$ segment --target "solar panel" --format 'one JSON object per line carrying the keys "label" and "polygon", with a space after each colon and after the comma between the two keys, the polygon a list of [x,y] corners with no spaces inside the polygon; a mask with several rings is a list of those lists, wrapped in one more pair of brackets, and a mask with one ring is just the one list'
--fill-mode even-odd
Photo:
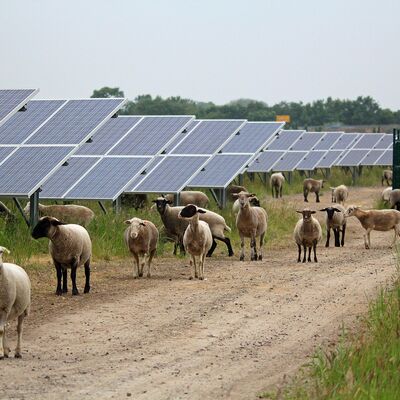
{"label": "solar panel", "polygon": [[39,89],[18,89],[16,90],[0,90],[0,126],[4,123],[15,113],[19,110],[34,96],[38,93]]}
{"label": "solar panel", "polygon": [[170,151],[170,154],[214,154],[219,149],[242,128],[246,121],[247,120],[201,120],[199,124],[189,133],[185,137],[181,142]]}
{"label": "solar panel", "polygon": [[132,190],[136,192],[159,193],[175,193],[180,192],[183,188],[187,186],[187,182],[192,178],[192,176],[202,168],[209,158],[208,156],[172,156],[166,157],[162,156],[163,160],[147,175],[145,179]]}
{"label": "solar panel", "polygon": [[186,128],[193,119],[193,116],[150,116],[144,118],[138,125],[111,150],[110,155],[154,155],[165,149],[170,141],[180,132]]}
{"label": "solar panel", "polygon": [[233,138],[223,147],[222,152],[225,153],[254,153],[260,151],[273,136],[282,129],[284,123],[280,122],[247,122]]}
{"label": "solar panel", "polygon": [[304,151],[288,151],[273,165],[272,170],[275,171],[293,171],[302,159],[306,156],[308,152]]}
{"label": "solar panel", "polygon": [[125,99],[109,98],[105,99],[68,100],[65,104],[49,121],[40,128],[27,140],[26,144],[72,144],[77,145],[89,138],[93,131],[97,128],[120,109],[126,101]]}
{"label": "solar panel", "polygon": [[323,133],[315,132],[311,133],[307,132],[305,132],[290,148],[290,150],[297,151],[308,151],[312,149],[317,145],[324,135]]}
{"label": "solar panel", "polygon": [[360,164],[360,165],[367,166],[371,166],[375,165],[376,161],[382,156],[385,150],[381,149],[377,149],[375,150],[371,150],[362,160]]}
{"label": "solar panel", "polygon": [[17,147],[13,146],[15,147],[0,147],[0,165],[4,160],[4,159],[12,153]]}
{"label": "solar panel", "polygon": [[132,116],[126,117],[120,116],[116,118],[110,118],[96,133],[91,143],[84,143],[75,154],[78,155],[104,155],[143,118],[141,117]]}
{"label": "solar panel", "polygon": [[4,196],[29,196],[33,194],[49,174],[51,174],[56,167],[67,159],[74,147],[68,146],[54,146],[52,147],[20,147],[8,158],[1,164],[0,171],[0,194]]}
{"label": "solar panel", "polygon": [[163,161],[165,157],[154,157],[150,163],[145,167],[141,174],[136,177],[130,182],[128,187],[125,192],[132,192],[135,187],[142,181],[143,181],[146,176],[161,162]]}
{"label": "solar panel", "polygon": [[381,140],[376,144],[374,148],[379,149],[388,149],[389,147],[389,146],[393,145],[393,135],[389,134],[383,134],[383,136]]}
{"label": "solar panel", "polygon": [[363,134],[353,147],[353,149],[371,149],[383,138],[383,134],[379,133],[373,134],[374,133],[370,133],[366,134]]}
{"label": "solar panel", "polygon": [[61,107],[67,101],[61,100],[33,100],[29,102],[26,111],[17,113],[0,126],[0,144],[21,144],[37,129]]}
{"label": "solar panel", "polygon": [[297,170],[313,170],[317,167],[318,163],[324,155],[325,151],[321,150],[319,151],[313,150],[308,153],[296,167]]}
{"label": "solar panel", "polygon": [[64,199],[86,199],[109,200],[113,200],[119,196],[123,191],[127,184],[127,176],[132,178],[141,173],[146,164],[151,160],[151,157],[105,157],[100,160],[80,181],[65,194]]}
{"label": "solar panel", "polygon": [[358,166],[363,158],[366,156],[369,151],[370,150],[364,149],[351,149],[340,158],[336,163],[337,166]]}
{"label": "solar panel", "polygon": [[341,137],[344,132],[327,132],[321,140],[322,141],[318,142],[314,148],[314,150],[329,150],[336,141]]}
{"label": "solar panel", "polygon": [[68,161],[68,165],[62,165],[44,184],[39,197],[49,199],[51,198],[56,199],[61,199],[66,192],[81,178],[100,160],[100,157],[71,157]]}
{"label": "solar panel", "polygon": [[271,151],[269,150],[262,153],[252,162],[246,172],[270,172],[273,166],[285,153],[285,151]]}
{"label": "solar panel", "polygon": [[375,165],[388,166],[394,165],[393,164],[393,150],[391,149],[387,150],[385,150],[385,151],[380,158],[376,161]]}
{"label": "solar panel", "polygon": [[325,153],[325,154],[318,162],[316,168],[331,168],[334,164],[335,162],[340,156],[343,152],[342,150],[330,150]]}
{"label": "solar panel", "polygon": [[358,138],[360,134],[356,133],[344,133],[331,148],[333,150],[346,150],[350,148],[357,139]]}
{"label": "solar panel", "polygon": [[274,140],[270,142],[266,148],[268,150],[288,150],[301,136],[305,131],[299,130],[281,130],[280,133],[275,136]]}
{"label": "solar panel", "polygon": [[218,154],[209,161],[206,165],[194,178],[190,180],[187,186],[194,187],[225,188],[238,174],[242,173],[245,166],[251,159],[254,155],[242,154]]}

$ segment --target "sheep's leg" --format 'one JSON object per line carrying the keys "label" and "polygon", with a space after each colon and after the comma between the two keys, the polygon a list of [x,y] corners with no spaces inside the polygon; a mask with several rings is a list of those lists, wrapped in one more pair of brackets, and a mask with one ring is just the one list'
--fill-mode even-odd
{"label": "sheep's leg", "polygon": [[254,232],[251,238],[251,261],[257,261],[258,255],[257,256],[256,239],[256,235]]}
{"label": "sheep's leg", "polygon": [[282,197],[282,193],[283,187],[281,186],[279,190],[279,193],[281,199]]}
{"label": "sheep's leg", "polygon": [[244,261],[244,257],[245,257],[244,253],[245,239],[243,234],[241,233],[240,232],[241,248],[240,257],[240,261]]}
{"label": "sheep's leg", "polygon": [[182,238],[179,240],[180,254],[181,255],[185,255],[186,253],[183,243],[183,239]]}
{"label": "sheep's leg", "polygon": [[3,336],[3,346],[4,358],[8,358],[9,356],[10,348],[8,346],[7,334],[6,333],[7,329],[6,328],[6,324],[4,325]]}
{"label": "sheep's leg", "polygon": [[196,259],[194,255],[192,255],[192,260],[194,267],[194,275],[197,280],[198,277],[198,273]]}
{"label": "sheep's leg", "polygon": [[298,249],[298,257],[297,262],[301,262],[301,246],[298,244],[297,243]]}
{"label": "sheep's leg", "polygon": [[330,237],[330,228],[327,228],[327,237],[325,247],[329,247]]}
{"label": "sheep's leg", "polygon": [[133,254],[134,260],[133,276],[134,278],[135,279],[139,277],[139,258],[137,254]]}
{"label": "sheep's leg", "polygon": [[344,244],[345,234],[346,229],[346,225],[345,223],[342,227],[342,232],[341,245],[343,248]]}
{"label": "sheep's leg", "polygon": [[79,293],[78,289],[76,285],[76,276],[77,268],[78,266],[76,261],[71,267],[71,273],[72,287],[73,285],[72,291],[72,295],[79,295]]}
{"label": "sheep's leg", "polygon": [[144,255],[146,254],[142,255],[142,257],[140,257],[139,268],[138,266],[139,270],[139,277],[143,277],[143,272],[145,263],[145,259],[146,255]]}
{"label": "sheep's leg", "polygon": [[[216,239],[221,241],[225,243],[228,249],[228,256],[230,257],[234,255],[233,250],[232,248],[230,239],[227,237],[222,238],[216,237],[215,236],[214,240]],[[211,250],[211,248],[209,252],[210,254]],[[214,248],[213,251],[215,248],[214,246]],[[215,245],[216,247],[216,244]],[[208,254],[207,255],[208,257]]]}
{"label": "sheep's leg", "polygon": [[370,233],[372,230],[373,229],[370,228],[366,229],[366,233],[364,235],[365,248],[368,249],[370,249]]}
{"label": "sheep's leg", "polygon": [[[318,262],[316,252],[317,242],[318,241],[314,240],[313,245],[314,261],[314,262]],[[311,248],[310,249],[311,251]]]}
{"label": "sheep's leg", "polygon": [[320,201],[319,197],[319,193],[318,192],[314,193],[316,194],[316,202],[319,203]]}
{"label": "sheep's leg", "polygon": [[211,257],[217,245],[216,240],[215,242],[215,238],[213,238],[212,246],[211,247],[207,254],[207,257]]}
{"label": "sheep's leg", "polygon": [[304,250],[303,258],[302,262],[304,263],[306,262],[307,252],[307,246],[305,245],[303,245],[303,252]]}
{"label": "sheep's leg", "polygon": [[303,191],[304,198],[304,202],[308,202],[308,191],[306,190]]}
{"label": "sheep's leg", "polygon": [[340,230],[339,228],[335,228],[334,230],[335,242],[335,247],[340,247]]}
{"label": "sheep's leg", "polygon": [[17,330],[17,345],[15,351],[15,358],[20,358],[22,357],[21,352],[21,344],[23,325],[23,321],[25,317],[25,313],[23,313],[18,317]]}
{"label": "sheep's leg", "polygon": [[199,279],[202,280],[204,280],[204,267],[205,253],[202,253],[200,257],[200,259],[199,264],[200,262],[199,269],[200,275]]}
{"label": "sheep's leg", "polygon": [[4,341],[5,329],[7,318],[7,314],[3,311],[0,315],[0,359],[2,359],[6,356],[5,354]]}
{"label": "sheep's leg", "polygon": [[56,268],[57,280],[56,295],[62,295],[62,291],[61,282],[63,274],[63,269],[60,263],[54,261],[55,267]]}
{"label": "sheep's leg", "polygon": [[155,254],[156,250],[152,250],[150,253],[148,260],[148,269],[147,278],[150,278],[151,276],[151,266],[152,260]]}
{"label": "sheep's leg", "polygon": [[68,277],[68,272],[66,268],[63,268],[62,271],[63,282],[62,287],[62,293],[67,293],[68,291],[68,287],[67,289],[68,283],[67,285]]}
{"label": "sheep's leg", "polygon": [[173,255],[177,255],[177,251],[178,243],[176,242],[175,241],[174,246]]}
{"label": "sheep's leg", "polygon": [[260,242],[259,247],[260,245],[260,253],[258,257],[258,261],[259,260],[261,261],[263,258],[263,248],[264,242],[265,232],[260,235]]}
{"label": "sheep's leg", "polygon": [[90,259],[86,261],[84,265],[85,273],[85,282],[84,293],[89,293],[90,289],[90,272],[91,274],[90,265]]}
{"label": "sheep's leg", "polygon": [[312,246],[308,247],[308,257],[307,261],[310,262],[311,262],[311,247]]}

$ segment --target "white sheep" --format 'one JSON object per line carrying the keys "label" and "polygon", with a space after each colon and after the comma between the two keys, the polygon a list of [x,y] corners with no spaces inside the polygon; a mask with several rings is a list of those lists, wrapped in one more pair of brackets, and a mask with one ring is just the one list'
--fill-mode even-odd
{"label": "white sheep", "polygon": [[[208,196],[204,193],[200,191],[182,191],[181,193],[180,191],[179,201],[179,205],[181,206],[185,206],[189,204],[193,204],[199,207],[200,207],[204,208],[208,206],[209,202],[209,200]],[[173,194],[167,194],[166,193],[165,198],[173,203],[174,203],[175,195]]]}
{"label": "white sheep", "polygon": [[330,187],[330,188],[332,191],[332,203],[337,203],[343,205],[347,199],[349,194],[348,189],[345,185],[340,185],[336,187]]}
{"label": "white sheep", "polygon": [[[83,206],[71,204],[65,205],[44,205],[39,203],[38,207],[39,211],[39,216],[48,216],[56,218],[61,221],[65,223],[78,224],[86,226],[91,222],[95,215],[94,213],[90,208]],[[25,214],[29,217],[30,209],[30,203],[28,202],[24,209]]]}
{"label": "white sheep", "polygon": [[389,194],[389,201],[391,208],[394,208],[400,211],[400,189],[393,189]]}
{"label": "white sheep", "polygon": [[308,203],[308,194],[311,193],[315,193],[316,197],[316,202],[320,202],[319,198],[319,194],[320,190],[324,187],[324,180],[316,180],[312,178],[308,178],[303,180],[303,187],[304,201]]}
{"label": "white sheep", "polygon": [[[335,247],[344,246],[344,242],[346,227],[345,209],[340,205],[335,206],[327,207],[319,211],[326,212],[326,218],[325,223],[326,221],[327,238],[325,247],[329,247],[330,235],[330,230],[332,229],[334,233],[335,241]],[[340,241],[340,232],[342,232],[342,237]]]}
{"label": "white sheep", "polygon": [[297,223],[294,230],[294,239],[298,247],[298,257],[297,262],[301,262],[301,251],[302,247],[304,248],[303,263],[306,263],[306,259],[307,247],[309,251],[308,256],[308,262],[311,262],[311,248],[313,248],[314,256],[314,262],[318,262],[316,252],[316,248],[318,243],[322,237],[322,230],[320,225],[317,219],[311,215],[317,213],[307,208],[302,211],[297,210],[296,212],[302,214],[302,217]]}
{"label": "white sheep", "polygon": [[[240,260],[244,262],[244,253],[245,237],[250,238],[251,256],[251,261],[263,260],[263,249],[264,239],[267,229],[267,225],[268,217],[266,211],[260,207],[251,207],[249,199],[255,195],[245,192],[241,192],[238,194],[233,195],[238,198],[240,206],[239,212],[236,219],[236,224],[241,240],[241,249]],[[258,236],[260,239],[260,252],[259,256],[257,255],[256,240]]]}
{"label": "white sheep", "polygon": [[[191,256],[191,265],[193,262],[194,268],[194,274],[195,278],[204,279],[204,264],[206,255],[211,248],[213,240],[211,231],[209,225],[204,221],[199,221],[199,215],[209,212],[191,204],[183,208],[179,213],[179,217],[188,221],[189,223],[185,231],[183,239],[183,243],[186,250]],[[197,269],[196,257],[199,258],[198,266],[199,272]]]}
{"label": "white sheep", "polygon": [[[232,206],[232,211],[236,216],[239,211],[240,208],[239,199],[236,199]],[[255,196],[249,198],[249,201],[251,205],[252,206],[260,207],[260,202],[258,198]]]}
{"label": "white sheep", "polygon": [[381,197],[383,201],[388,203],[390,200],[390,193],[392,190],[392,186],[390,186],[383,189],[381,196]]}
{"label": "white sheep", "polygon": [[391,170],[384,170],[382,174],[381,183],[383,187],[384,182],[385,180],[388,187],[391,184],[393,176],[393,171]]}
{"label": "white sheep", "polygon": [[283,185],[285,181],[285,177],[284,176],[281,172],[276,172],[278,173],[273,173],[270,178],[270,184],[272,192],[272,197],[276,197],[277,198],[282,196]]}
{"label": "white sheep", "polygon": [[137,217],[125,221],[125,224],[129,225],[124,233],[125,242],[135,261],[134,271],[133,274],[134,278],[142,277],[144,266],[147,260],[148,270],[147,277],[151,278],[151,262],[156,252],[159,235],[157,228],[151,221],[143,220]]}
{"label": "white sheep", "polygon": [[6,331],[6,323],[17,318],[17,345],[15,351],[15,358],[21,358],[21,350],[22,328],[24,318],[29,314],[31,301],[31,283],[29,278],[25,271],[20,266],[10,263],[3,263],[2,257],[4,252],[10,253],[5,247],[0,247],[0,359],[9,356],[10,349],[7,344]]}
{"label": "white sheep", "polygon": [[388,231],[392,229],[394,230],[394,234],[393,247],[396,243],[396,239],[400,234],[400,211],[394,210],[361,210],[361,208],[356,206],[349,206],[344,214],[346,218],[354,216],[358,219],[365,230],[364,238],[365,248],[370,249],[371,245],[370,236],[371,230],[384,231]]}
{"label": "white sheep", "polygon": [[[67,292],[67,268],[71,268],[71,278],[73,287],[72,291],[72,295],[78,295],[79,293],[76,284],[76,273],[77,269],[80,265],[84,265],[86,281],[84,289],[84,293],[89,293],[90,289],[90,261],[92,253],[92,245],[90,237],[85,228],[76,224],[66,224],[53,217],[46,216],[39,219],[32,232],[32,237],[36,239],[44,237],[49,238],[49,250],[55,266],[57,274],[57,283],[56,294],[60,295]],[[61,289],[61,278],[63,278],[63,284]]]}

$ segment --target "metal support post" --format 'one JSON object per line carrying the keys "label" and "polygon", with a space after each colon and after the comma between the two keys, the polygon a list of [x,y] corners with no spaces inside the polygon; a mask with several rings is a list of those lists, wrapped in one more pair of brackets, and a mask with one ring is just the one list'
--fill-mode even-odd
{"label": "metal support post", "polygon": [[119,214],[121,211],[121,197],[119,196],[113,203],[114,212],[117,214]]}
{"label": "metal support post", "polygon": [[220,207],[221,209],[221,204],[220,204],[218,196],[216,192],[215,193],[215,189],[210,189],[210,192],[213,198],[217,204],[219,208]]}
{"label": "metal support post", "polygon": [[30,225],[31,229],[33,229],[37,223],[39,218],[39,207],[38,209],[39,201],[39,189],[30,196]]}
{"label": "metal support post", "polygon": [[180,193],[176,193],[174,196],[174,206],[179,206],[180,204]]}
{"label": "metal support post", "polygon": [[98,201],[98,203],[100,207],[104,214],[107,214],[107,210],[104,205],[101,201]]}
{"label": "metal support post", "polygon": [[292,172],[290,172],[292,171],[288,172],[288,183],[291,184],[292,182]]}
{"label": "metal support post", "polygon": [[28,227],[30,226],[29,220],[26,215],[18,199],[14,197],[13,196],[13,200],[17,207],[20,213]]}
{"label": "metal support post", "polygon": [[223,210],[226,206],[227,201],[226,190],[227,189],[223,188],[221,190],[221,207]]}
{"label": "metal support post", "polygon": [[393,132],[393,174],[392,185],[393,189],[399,189],[400,187],[400,130],[398,129],[394,129]]}
{"label": "metal support post", "polygon": [[243,174],[240,174],[239,177],[238,181],[239,179],[239,186],[243,186],[244,180]]}

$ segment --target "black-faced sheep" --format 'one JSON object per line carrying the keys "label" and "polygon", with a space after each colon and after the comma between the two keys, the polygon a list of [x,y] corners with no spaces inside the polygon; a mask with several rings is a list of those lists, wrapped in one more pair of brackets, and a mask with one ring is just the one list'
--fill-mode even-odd
{"label": "black-faced sheep", "polygon": [[[329,247],[330,237],[330,230],[332,229],[334,233],[335,241],[335,247],[344,246],[344,242],[346,227],[346,220],[344,215],[345,211],[344,207],[340,205],[335,206],[327,207],[319,211],[326,212],[326,221],[325,219],[326,224],[327,236],[326,243],[325,247]],[[342,236],[340,241],[340,232],[342,232]]]}

